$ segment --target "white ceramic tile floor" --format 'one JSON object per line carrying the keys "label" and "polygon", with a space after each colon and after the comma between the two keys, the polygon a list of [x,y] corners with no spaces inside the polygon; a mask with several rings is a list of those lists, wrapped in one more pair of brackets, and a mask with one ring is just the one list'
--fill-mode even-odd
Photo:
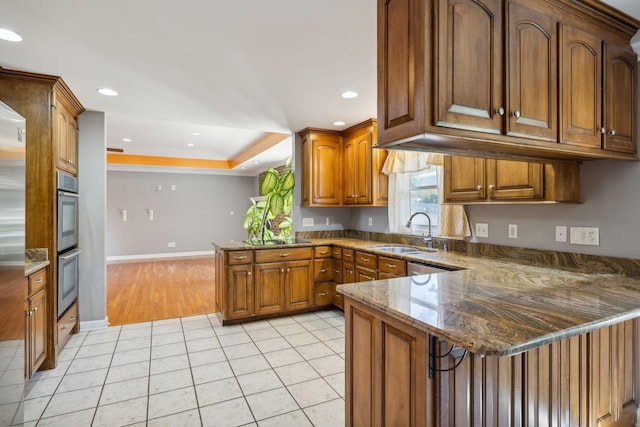
{"label": "white ceramic tile floor", "polygon": [[182,426],[344,426],[344,315],[338,311],[324,311],[224,327],[220,325],[215,314],[187,317],[119,326],[97,331],[82,332],[72,337],[61,354],[61,361],[56,369],[38,372],[27,385],[24,406],[25,426]]}

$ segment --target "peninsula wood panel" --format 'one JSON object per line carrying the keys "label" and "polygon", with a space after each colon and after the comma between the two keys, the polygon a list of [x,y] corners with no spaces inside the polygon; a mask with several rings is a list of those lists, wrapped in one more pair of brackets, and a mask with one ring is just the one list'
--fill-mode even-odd
{"label": "peninsula wood panel", "polygon": [[252,271],[252,266],[250,265],[234,265],[227,267],[226,275],[227,281],[226,292],[228,312],[228,317],[233,318],[244,317],[253,315],[255,311],[255,307],[254,303],[255,297],[255,289]]}
{"label": "peninsula wood panel", "polygon": [[285,271],[283,263],[264,263],[255,265],[255,314],[266,314],[282,312],[285,308],[284,285],[284,281]]}
{"label": "peninsula wood panel", "polygon": [[291,310],[303,309],[313,307],[314,303],[314,294],[313,265],[310,260],[303,260],[299,261],[293,261],[285,263],[285,283],[284,287],[285,293],[285,310]]}

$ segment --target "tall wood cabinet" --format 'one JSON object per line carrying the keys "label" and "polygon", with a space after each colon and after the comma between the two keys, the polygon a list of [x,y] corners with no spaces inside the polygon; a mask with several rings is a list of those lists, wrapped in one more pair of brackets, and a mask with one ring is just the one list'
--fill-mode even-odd
{"label": "tall wood cabinet", "polygon": [[377,137],[377,121],[373,118],[340,132],[327,130],[307,128],[299,132],[302,148],[302,206],[318,207],[323,206],[385,206],[388,202],[388,177],[381,172],[388,153],[384,150],[374,148]]}
{"label": "tall wood cabinet", "polygon": [[471,203],[502,202],[558,202],[579,203],[579,165],[574,163],[560,163],[548,164],[508,160],[478,158],[458,156],[444,156],[444,176],[443,183],[444,203],[456,203],[460,204]]}
{"label": "tall wood cabinet", "polygon": [[[25,247],[30,248],[47,248],[50,256],[57,254],[56,228],[57,224],[56,171],[63,170],[68,173],[77,174],[77,145],[78,137],[77,118],[85,109],[60,77],[11,70],[0,68],[0,99],[10,106],[26,119],[26,224]],[[57,280],[58,272],[56,262],[52,262],[47,270],[46,283],[46,317],[45,321],[46,335],[46,357],[41,366],[45,368],[54,368],[57,363],[57,355],[63,345],[57,341],[59,335],[57,313]],[[73,315],[64,322],[65,332],[77,331],[77,316]],[[77,302],[70,311],[77,313]]]}
{"label": "tall wood cabinet", "polygon": [[378,0],[378,94],[379,146],[393,146],[480,157],[570,160],[597,158],[635,159],[637,150],[637,62],[629,41],[640,27],[640,22],[595,1],[552,0],[544,2],[520,0]]}

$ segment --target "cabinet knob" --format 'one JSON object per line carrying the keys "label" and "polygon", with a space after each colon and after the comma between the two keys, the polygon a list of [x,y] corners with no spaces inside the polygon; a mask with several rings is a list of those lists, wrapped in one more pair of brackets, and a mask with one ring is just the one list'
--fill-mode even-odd
{"label": "cabinet knob", "polygon": [[489,185],[489,187],[488,187],[490,191],[494,191],[495,187],[494,185]]}
{"label": "cabinet knob", "polygon": [[323,269],[319,270],[319,272],[323,273],[327,271],[327,269]]}
{"label": "cabinet knob", "polygon": [[615,136],[616,134],[616,130],[614,129],[610,129],[612,130],[609,130],[608,134],[611,136]]}
{"label": "cabinet knob", "polygon": [[234,256],[234,259],[239,260],[245,259],[248,257],[246,256]]}
{"label": "cabinet knob", "polygon": [[495,112],[496,115],[503,116],[505,115],[505,109],[503,107],[499,107]]}
{"label": "cabinet knob", "polygon": [[249,276],[253,275],[252,274],[251,271],[248,271],[247,274]]}
{"label": "cabinet knob", "polygon": [[289,272],[290,272],[290,268],[287,268],[286,271]]}
{"label": "cabinet knob", "polygon": [[320,296],[325,296],[329,294],[326,292],[321,293],[317,294]]}
{"label": "cabinet knob", "polygon": [[477,191],[481,191],[483,187],[480,185],[479,185],[476,187]]}
{"label": "cabinet knob", "polygon": [[394,264],[390,264],[388,263],[386,264],[388,268],[395,268],[398,267]]}
{"label": "cabinet knob", "polygon": [[517,110],[513,112],[512,116],[517,119],[521,117],[521,112],[518,110]]}
{"label": "cabinet knob", "polygon": [[604,127],[601,127],[599,130],[599,131],[601,134],[605,134],[607,131],[608,130]]}
{"label": "cabinet knob", "polygon": [[281,272],[284,273],[285,269],[284,271],[284,268],[281,268]]}
{"label": "cabinet knob", "polygon": [[290,256],[290,253],[282,253],[278,256],[282,257],[286,257]]}
{"label": "cabinet knob", "polygon": [[38,307],[34,307],[33,311],[36,312],[38,311]]}
{"label": "cabinet knob", "polygon": [[40,278],[36,280],[35,283],[41,283],[43,282],[43,278]]}

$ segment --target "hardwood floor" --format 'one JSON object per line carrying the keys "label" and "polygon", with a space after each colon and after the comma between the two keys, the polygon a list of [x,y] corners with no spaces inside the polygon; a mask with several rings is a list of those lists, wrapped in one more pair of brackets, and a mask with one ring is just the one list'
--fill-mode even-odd
{"label": "hardwood floor", "polygon": [[107,269],[107,314],[111,325],[116,325],[215,312],[215,264],[214,257],[189,258],[108,264]]}

